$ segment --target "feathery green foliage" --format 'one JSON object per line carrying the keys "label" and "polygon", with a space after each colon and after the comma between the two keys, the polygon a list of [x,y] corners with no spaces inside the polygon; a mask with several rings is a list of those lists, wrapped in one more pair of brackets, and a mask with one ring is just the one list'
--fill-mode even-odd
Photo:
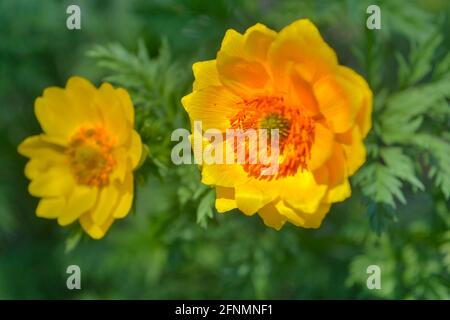
{"label": "feathery green foliage", "polygon": [[[367,6],[373,2],[368,0],[331,1],[252,1],[248,0],[110,1],[105,5],[99,1],[76,1],[89,15],[80,33],[65,30],[65,5],[56,1],[33,3],[21,0],[0,2],[0,22],[6,32],[0,32],[0,103],[2,110],[0,117],[0,298],[136,298],[140,299],[213,298],[373,298],[450,299],[450,132],[450,67],[449,10],[448,1],[375,1],[381,8],[382,30],[367,30],[365,23]],[[315,22],[326,40],[336,51],[341,63],[352,67],[367,79],[374,93],[373,127],[366,140],[367,161],[352,179],[352,198],[333,207],[320,229],[310,230],[286,226],[279,232],[266,228],[258,218],[235,213],[218,214],[214,208],[214,191],[202,183],[197,165],[175,166],[170,160],[171,147],[170,134],[176,128],[189,128],[189,121],[179,101],[192,85],[192,62],[214,58],[226,29],[234,28],[240,31],[259,21],[277,30],[297,19],[306,17]],[[33,101],[49,85],[63,86],[67,77],[79,73],[97,83],[108,81],[129,91],[136,108],[136,127],[146,147],[137,176],[137,191],[133,214],[115,224],[106,238],[99,242],[90,239],[76,226],[60,229],[54,222],[36,218],[34,212],[38,201],[28,195],[23,169],[26,160],[17,154],[16,147],[23,138],[41,131],[33,115]],[[67,291],[65,267],[77,263],[83,271],[82,291]],[[382,290],[369,290],[366,285],[368,265],[381,266]]]}

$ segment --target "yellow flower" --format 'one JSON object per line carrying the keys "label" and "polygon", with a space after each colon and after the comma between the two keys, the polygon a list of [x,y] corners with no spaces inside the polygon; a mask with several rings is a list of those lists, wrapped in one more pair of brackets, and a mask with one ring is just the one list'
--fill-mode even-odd
{"label": "yellow flower", "polygon": [[213,127],[223,132],[230,128],[241,129],[280,129],[280,152],[278,173],[271,178],[261,175],[261,166],[257,164],[202,164],[202,183],[215,187],[217,211],[222,212],[237,208],[247,215],[258,213],[267,226],[279,229],[287,222],[306,228],[318,228],[333,203],[342,201],[352,195],[348,179],[364,163],[366,154],[363,139],[371,128],[372,93],[365,80],[351,69],[338,64],[336,54],[327,44],[311,21],[303,19],[290,24],[278,33],[261,24],[256,24],[241,34],[231,29],[227,31],[215,60],[198,62],[193,65],[194,77],[193,92],[183,98],[182,103],[192,121],[202,121],[203,131]]}
{"label": "yellow flower", "polygon": [[43,218],[56,219],[61,226],[70,224],[78,219],[83,229],[95,240],[103,237],[115,219],[124,218],[131,209],[133,196],[133,170],[138,164],[142,150],[140,137],[134,129],[134,108],[127,91],[121,88],[115,89],[106,82],[98,89],[85,79],[78,77],[71,77],[68,81],[65,89],[54,87],[45,89],[42,97],[38,97],[35,102],[35,114],[44,133],[29,137],[18,146],[19,153],[31,159],[25,167],[25,175],[30,179],[29,190],[30,194],[41,198],[36,210],[36,215]]}

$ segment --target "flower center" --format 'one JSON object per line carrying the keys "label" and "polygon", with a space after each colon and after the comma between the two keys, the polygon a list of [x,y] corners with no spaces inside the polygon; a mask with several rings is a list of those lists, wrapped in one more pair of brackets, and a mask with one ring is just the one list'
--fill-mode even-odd
{"label": "flower center", "polygon": [[109,184],[109,177],[116,164],[116,161],[112,153],[114,143],[104,128],[100,127],[88,128],[82,127],[71,137],[68,148],[66,152],[68,156],[71,169],[78,183],[91,186],[101,187]]}
{"label": "flower center", "polygon": [[[243,168],[249,175],[258,179],[277,179],[283,177],[295,175],[300,167],[303,170],[307,170],[307,164],[311,156],[311,148],[314,141],[315,125],[313,119],[302,112],[300,108],[293,106],[286,106],[283,97],[271,97],[264,96],[249,100],[244,100],[242,109],[230,119],[231,127],[235,129],[247,130],[248,129],[268,129],[267,135],[270,139],[270,129],[279,129],[279,147],[278,172],[274,175],[262,175],[261,172],[269,166],[259,163],[253,164],[247,163],[243,164]],[[266,144],[270,154],[271,144],[268,140]]]}
{"label": "flower center", "polygon": [[259,121],[258,128],[263,129],[267,129],[268,131],[268,135],[270,138],[271,130],[274,129],[278,129],[279,131],[279,135],[280,139],[284,139],[289,135],[290,125],[290,120],[285,118],[283,115],[275,112],[271,113],[269,113],[263,116]]}

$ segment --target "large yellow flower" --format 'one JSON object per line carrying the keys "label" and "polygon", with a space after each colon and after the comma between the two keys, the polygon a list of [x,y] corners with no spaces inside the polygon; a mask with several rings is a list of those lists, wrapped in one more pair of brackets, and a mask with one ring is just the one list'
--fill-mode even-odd
{"label": "large yellow flower", "polygon": [[31,195],[42,198],[39,202],[36,212],[38,217],[56,219],[61,226],[70,224],[78,219],[83,229],[93,238],[98,239],[103,237],[115,219],[124,218],[128,213],[132,205],[133,193],[133,170],[138,164],[142,150],[140,137],[134,129],[134,108],[127,91],[121,88],[115,89],[106,82],[98,89],[85,79],[78,77],[72,77],[68,81],[65,89],[54,87],[45,89],[42,97],[37,98],[35,102],[35,113],[43,131],[40,135],[32,136],[24,140],[18,148],[19,153],[31,159],[25,167],[25,175],[30,179],[29,190]]}
{"label": "large yellow flower", "polygon": [[237,208],[247,215],[259,214],[267,226],[280,229],[286,221],[305,228],[318,228],[333,203],[341,201],[352,195],[348,179],[364,162],[366,154],[363,139],[371,128],[372,94],[365,80],[351,69],[338,64],[336,54],[324,41],[314,24],[308,20],[302,19],[291,24],[278,33],[261,24],[256,24],[241,34],[231,29],[227,31],[215,60],[199,62],[193,65],[194,77],[193,92],[183,98],[182,102],[192,121],[202,121],[203,129],[215,128],[225,132],[227,128],[280,129],[280,162],[278,174],[270,179],[260,174],[260,170],[249,164],[202,164],[202,183],[216,187],[216,209],[221,213]]}

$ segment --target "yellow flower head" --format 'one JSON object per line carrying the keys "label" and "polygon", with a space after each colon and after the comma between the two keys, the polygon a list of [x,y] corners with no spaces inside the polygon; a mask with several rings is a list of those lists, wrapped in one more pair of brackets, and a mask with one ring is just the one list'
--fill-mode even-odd
{"label": "yellow flower head", "polygon": [[290,24],[278,33],[261,24],[256,24],[241,34],[231,29],[227,31],[215,60],[199,62],[193,65],[194,77],[193,92],[183,98],[182,102],[192,121],[201,121],[203,129],[215,128],[225,133],[227,129],[279,129],[279,168],[277,174],[271,177],[261,175],[260,165],[248,163],[222,164],[202,164],[202,183],[216,187],[216,208],[220,213],[237,208],[247,215],[259,214],[267,226],[280,229],[286,221],[305,228],[318,228],[333,202],[344,201],[351,193],[348,178],[364,163],[366,154],[363,139],[371,128],[372,93],[365,80],[351,69],[338,64],[335,52],[325,43],[316,27],[309,20],[303,19]]}
{"label": "yellow flower head", "polygon": [[61,226],[68,225],[78,219],[83,229],[93,238],[98,239],[103,237],[115,219],[126,217],[131,207],[133,196],[133,170],[139,162],[142,148],[140,137],[134,129],[134,107],[126,90],[120,88],[116,89],[106,82],[98,89],[85,79],[78,77],[72,77],[68,81],[65,89],[54,87],[45,89],[42,97],[37,98],[35,102],[35,113],[43,131],[40,135],[32,136],[24,140],[18,148],[19,153],[31,159],[25,167],[25,175],[30,179],[29,190],[30,194],[41,198],[36,211],[38,217],[56,219]]}

